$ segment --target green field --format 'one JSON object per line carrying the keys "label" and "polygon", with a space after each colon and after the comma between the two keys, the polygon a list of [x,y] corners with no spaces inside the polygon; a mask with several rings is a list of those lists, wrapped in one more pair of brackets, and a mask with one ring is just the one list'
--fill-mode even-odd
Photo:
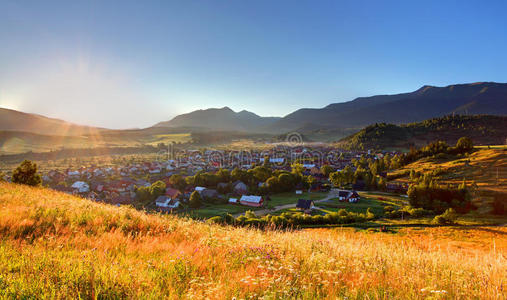
{"label": "green field", "polygon": [[317,207],[321,208],[321,211],[325,213],[335,212],[341,209],[345,209],[348,211],[359,213],[365,213],[369,207],[375,215],[379,216],[383,214],[384,210],[384,206],[392,206],[396,208],[406,205],[408,205],[408,199],[398,195],[385,193],[373,192],[360,192],[361,200],[357,203],[339,202],[337,199],[316,204]]}
{"label": "green field", "polygon": [[258,210],[271,209],[281,205],[296,204],[298,200],[302,198],[307,199],[316,200],[323,199],[328,193],[311,193],[305,192],[301,195],[297,195],[293,192],[288,192],[286,193],[281,193],[270,196],[271,200],[266,203],[263,207],[250,207],[237,204],[206,204],[201,208],[185,212],[183,214],[190,216],[194,218],[205,219],[210,217],[223,215],[227,213],[233,214],[243,213],[249,210],[255,211]]}

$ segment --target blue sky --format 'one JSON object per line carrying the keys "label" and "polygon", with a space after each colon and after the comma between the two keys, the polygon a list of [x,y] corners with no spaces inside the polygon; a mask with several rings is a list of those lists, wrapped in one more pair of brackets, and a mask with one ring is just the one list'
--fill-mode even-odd
{"label": "blue sky", "polygon": [[264,116],[283,116],[301,107],[322,107],[332,103],[351,100],[356,97],[412,91],[426,84],[441,86],[456,83],[483,81],[507,82],[507,5],[505,1],[360,1],[85,1],[0,1],[0,106],[56,117],[79,123],[116,128],[144,127],[196,109],[228,106],[237,111],[245,109]]}

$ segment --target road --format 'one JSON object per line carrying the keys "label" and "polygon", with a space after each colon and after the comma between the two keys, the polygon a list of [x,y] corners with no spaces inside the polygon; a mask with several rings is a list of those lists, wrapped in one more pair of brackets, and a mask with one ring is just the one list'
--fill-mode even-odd
{"label": "road", "polygon": [[[288,204],[276,206],[273,208],[254,211],[256,216],[263,216],[277,211],[296,207],[296,203],[291,203],[293,204]],[[318,200],[314,200],[314,203],[318,203],[330,200],[330,199],[338,197],[337,196],[337,191],[333,190],[331,190],[325,198]],[[240,213],[233,215],[236,218],[242,215],[244,215],[244,213]]]}

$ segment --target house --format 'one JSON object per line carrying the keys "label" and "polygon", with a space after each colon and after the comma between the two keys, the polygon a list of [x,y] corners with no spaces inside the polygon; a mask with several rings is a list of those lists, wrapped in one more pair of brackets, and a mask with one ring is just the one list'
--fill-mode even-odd
{"label": "house", "polygon": [[158,208],[169,209],[174,209],[179,207],[180,203],[179,201],[169,198],[171,197],[164,196],[160,196],[156,199],[155,203]]}
{"label": "house", "polygon": [[202,191],[201,190],[200,194],[203,199],[217,198],[219,195],[219,194],[216,190],[212,189],[206,189]]}
{"label": "house", "polygon": [[172,188],[167,188],[165,194],[167,196],[171,199],[175,200],[176,199],[179,197],[180,197],[181,193],[179,190]]}
{"label": "house", "polygon": [[248,188],[246,184],[241,181],[237,181],[233,183],[233,187],[234,193],[239,195],[243,195],[247,194]]}
{"label": "house", "polygon": [[229,198],[228,203],[231,204],[238,204],[239,202],[237,198]]}
{"label": "house", "polygon": [[90,191],[90,187],[89,186],[86,182],[81,181],[77,181],[72,184],[71,188],[73,188],[75,192],[80,193],[86,193]]}
{"label": "house", "polygon": [[109,202],[113,204],[129,204],[133,201],[132,200],[130,197],[122,195],[114,195],[110,200]]}
{"label": "house", "polygon": [[264,200],[262,196],[247,195],[243,195],[240,199],[240,203],[243,205],[255,207],[259,207],[263,206],[264,202]]}
{"label": "house", "polygon": [[311,211],[314,207],[314,202],[311,200],[302,199],[298,199],[298,201],[295,207],[305,212],[306,213],[310,213]]}
{"label": "house", "polygon": [[360,197],[356,191],[354,191],[340,190],[338,193],[338,200],[342,202],[357,203],[360,199]]}
{"label": "house", "polygon": [[194,190],[198,192],[200,195],[202,191],[206,190],[206,188],[205,187],[201,187],[197,186]]}

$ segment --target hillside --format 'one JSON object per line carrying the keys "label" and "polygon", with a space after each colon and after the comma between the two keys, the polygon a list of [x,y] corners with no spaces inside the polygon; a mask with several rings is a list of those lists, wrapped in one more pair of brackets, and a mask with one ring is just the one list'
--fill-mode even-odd
{"label": "hillside", "polygon": [[419,147],[436,140],[441,140],[446,141],[449,145],[454,145],[460,137],[466,136],[472,139],[476,145],[499,145],[504,144],[507,138],[507,116],[492,116],[484,115],[470,116],[450,115],[443,117],[430,119],[420,122],[401,125],[378,123],[368,126],[360,131],[339,141],[339,146],[350,149],[375,149]]}
{"label": "hillside", "polygon": [[388,174],[388,176],[402,182],[410,182],[410,173],[412,170],[421,174],[433,171],[434,177],[439,184],[446,184],[459,185],[465,180],[468,185],[473,191],[473,201],[479,209],[479,211],[486,212],[490,211],[495,200],[503,202],[507,209],[507,147],[489,149],[485,147],[476,149],[473,153],[466,157],[461,157],[445,156],[437,158],[430,157],[421,159],[405,166],[400,169]]}
{"label": "hillside", "polygon": [[27,132],[45,135],[67,136],[74,135],[96,134],[102,129],[93,127],[78,125],[57,119],[50,118],[39,115],[22,112],[4,108],[0,108],[0,131],[10,131]]}
{"label": "hillside", "polygon": [[296,231],[270,231],[214,225],[163,215],[150,215],[130,208],[99,204],[50,190],[0,183],[0,298],[39,298],[43,296],[59,298],[167,298],[232,299],[263,298],[322,299],[353,298],[425,299],[429,297],[498,299],[503,297],[502,287],[507,283],[505,278],[507,246],[505,228],[437,228],[422,230],[403,229],[397,234],[323,229]]}
{"label": "hillside", "polygon": [[331,104],[323,108],[317,109],[304,108],[296,111],[284,117],[265,129],[277,132],[297,130],[302,127],[341,128],[341,129],[360,128],[376,122],[395,123],[401,123],[416,122],[431,118],[439,117],[450,114],[465,114],[469,115],[476,114],[507,115],[507,84],[503,83],[486,82],[484,83],[458,84],[445,87],[424,86],[413,92],[391,95],[382,95],[367,97],[361,97],[347,102]]}
{"label": "hillside", "polygon": [[154,127],[187,127],[204,128],[208,130],[233,131],[247,131],[254,132],[258,131],[261,126],[268,126],[280,118],[273,117],[261,117],[253,113],[244,110],[236,113],[228,107],[224,107],[219,109],[215,108],[194,111],[186,114],[178,115],[169,121],[157,123]]}
{"label": "hillside", "polygon": [[180,128],[176,130],[169,128],[147,128],[149,129],[129,130],[102,130],[93,134],[85,134],[77,136],[49,135],[45,135],[26,132],[10,131],[0,131],[0,155],[7,154],[16,154],[30,152],[45,152],[63,149],[83,149],[105,147],[137,147],[143,145],[151,145],[155,146],[160,143],[167,144],[173,142],[188,142],[192,140],[190,132]]}

